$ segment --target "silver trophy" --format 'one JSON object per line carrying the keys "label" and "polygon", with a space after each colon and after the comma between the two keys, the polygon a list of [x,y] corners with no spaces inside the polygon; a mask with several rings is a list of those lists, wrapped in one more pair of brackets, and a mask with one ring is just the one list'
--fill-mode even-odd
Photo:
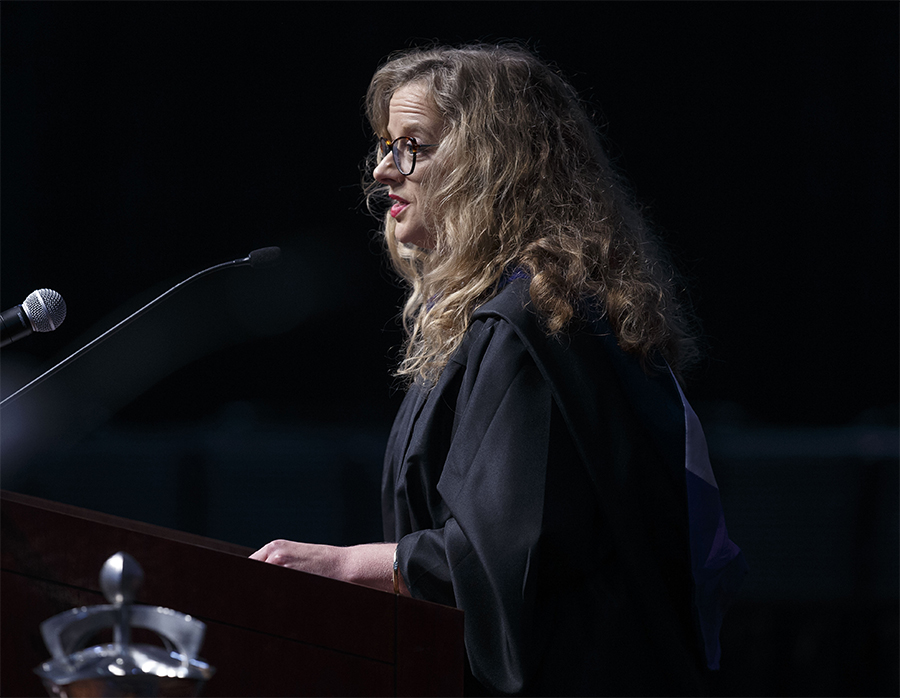
{"label": "silver trophy", "polygon": [[[136,593],[143,581],[143,570],[129,554],[120,552],[108,558],[101,569],[100,584],[109,604],[75,608],[52,617],[41,624],[41,634],[53,658],[35,669],[51,696],[69,697],[94,696],[195,696],[214,671],[212,667],[196,658],[204,637],[205,624],[199,620],[167,608],[133,604]],[[131,644],[131,628],[145,628],[157,634],[166,646]],[[83,648],[84,644],[99,632],[112,627],[113,643]]]}

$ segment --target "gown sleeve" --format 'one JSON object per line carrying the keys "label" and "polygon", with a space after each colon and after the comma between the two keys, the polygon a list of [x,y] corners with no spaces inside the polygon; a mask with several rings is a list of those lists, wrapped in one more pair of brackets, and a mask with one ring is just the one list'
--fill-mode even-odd
{"label": "gown sleeve", "polygon": [[[413,596],[456,606],[466,612],[466,644],[473,676],[502,693],[519,693],[527,678],[533,657],[526,656],[535,645],[530,636],[534,632],[533,603],[539,541],[543,517],[552,402],[551,392],[525,347],[505,322],[489,321],[472,329],[463,364],[458,359],[445,373],[416,418],[398,473],[401,479],[407,474],[405,487],[422,487],[421,496],[429,500],[430,526],[401,537],[398,552],[402,574]],[[428,492],[427,472],[436,472],[433,491]],[[411,471],[425,472],[424,481],[411,480]],[[443,439],[446,457],[441,463],[429,462],[440,459]],[[416,493],[406,492],[406,499],[417,499]],[[424,514],[412,512],[412,517],[423,518]]]}

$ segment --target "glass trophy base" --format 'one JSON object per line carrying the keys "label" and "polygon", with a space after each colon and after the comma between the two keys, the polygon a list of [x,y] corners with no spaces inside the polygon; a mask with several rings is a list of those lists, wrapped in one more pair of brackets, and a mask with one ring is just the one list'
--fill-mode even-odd
{"label": "glass trophy base", "polygon": [[113,644],[91,647],[71,655],[63,661],[57,660],[46,662],[36,671],[41,678],[50,696],[65,698],[109,697],[114,698],[147,698],[169,696],[197,696],[205,681],[214,673],[208,665],[195,659],[187,660],[176,652],[168,652],[160,647],[144,645],[130,645],[125,655]]}

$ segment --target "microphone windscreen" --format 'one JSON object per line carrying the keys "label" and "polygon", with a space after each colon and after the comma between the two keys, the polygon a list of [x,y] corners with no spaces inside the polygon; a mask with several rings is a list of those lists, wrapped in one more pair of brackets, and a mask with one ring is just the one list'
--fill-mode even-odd
{"label": "microphone windscreen", "polygon": [[280,261],[281,251],[279,247],[267,247],[252,251],[249,255],[251,268],[264,268],[277,265]]}
{"label": "microphone windscreen", "polygon": [[29,294],[22,305],[32,325],[33,330],[37,332],[48,332],[57,329],[65,319],[67,310],[65,302],[60,294],[50,289],[39,289]]}

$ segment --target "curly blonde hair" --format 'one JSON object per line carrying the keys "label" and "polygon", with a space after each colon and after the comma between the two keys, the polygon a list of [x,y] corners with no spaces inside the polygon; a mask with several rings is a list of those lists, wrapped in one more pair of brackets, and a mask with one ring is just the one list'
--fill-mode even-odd
{"label": "curly blonde hair", "polygon": [[[430,251],[399,243],[394,236],[394,219],[385,214],[384,237],[394,268],[411,287],[402,314],[408,337],[398,375],[432,386],[466,333],[473,311],[496,294],[509,270],[520,269],[530,276],[530,298],[549,335],[562,332],[596,308],[606,316],[622,349],[639,357],[647,370],[659,365],[660,355],[679,376],[698,354],[691,333],[693,319],[677,296],[675,276],[648,224],[609,162],[596,130],[573,87],[548,65],[520,46],[470,45],[409,50],[393,55],[374,74],[366,95],[366,114],[375,135],[387,135],[390,99],[396,89],[414,83],[425,85],[442,124],[439,152],[423,175],[419,200],[434,247]],[[386,188],[372,180],[367,183],[367,198],[371,211],[384,199]]]}

